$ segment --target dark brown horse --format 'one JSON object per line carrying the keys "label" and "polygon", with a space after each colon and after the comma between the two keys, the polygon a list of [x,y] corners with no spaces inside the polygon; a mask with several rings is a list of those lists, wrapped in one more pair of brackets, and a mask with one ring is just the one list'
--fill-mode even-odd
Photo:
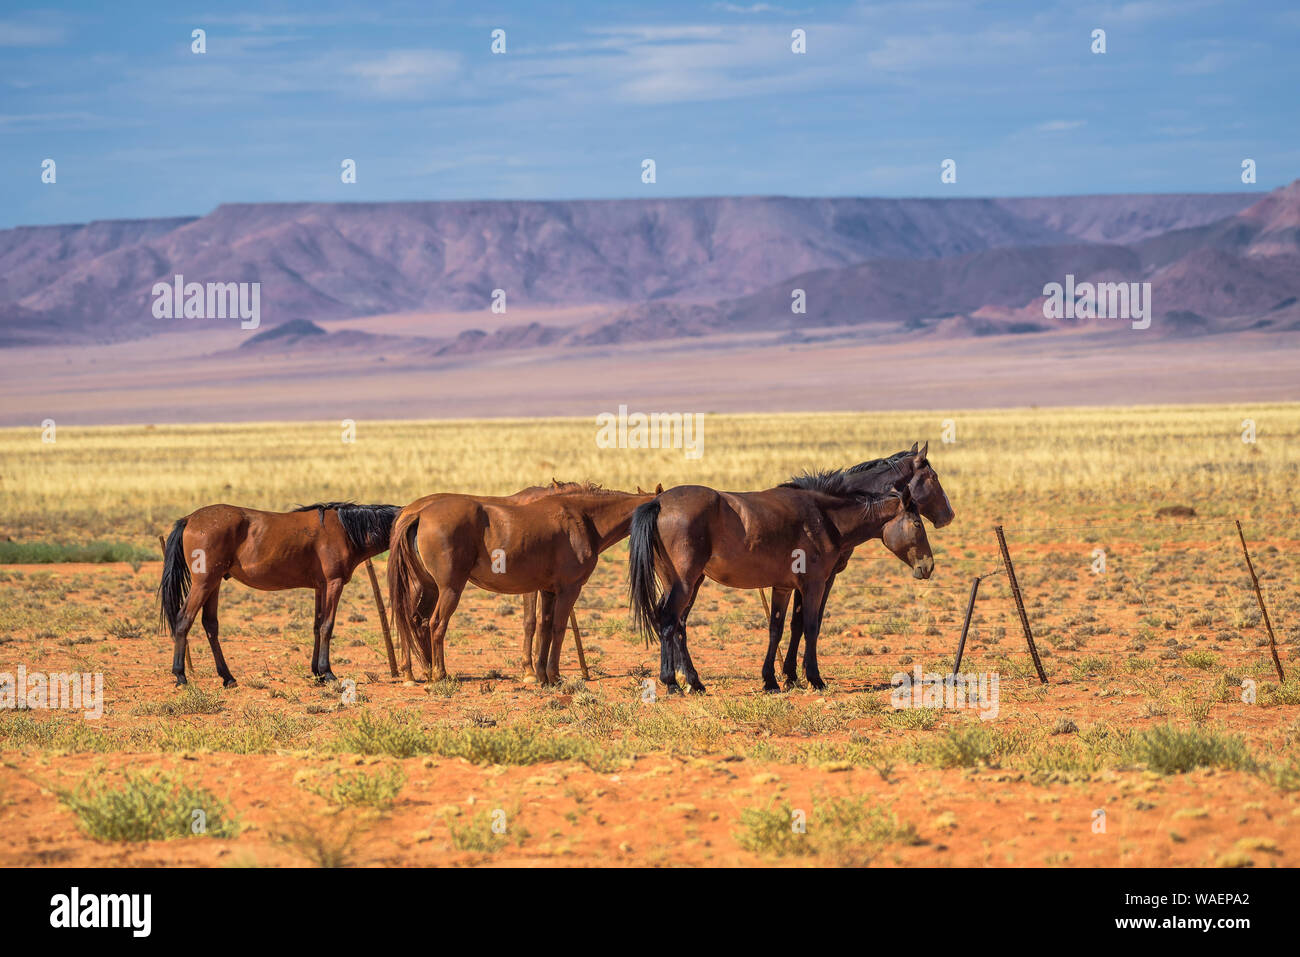
{"label": "dark brown horse", "polygon": [[166,541],[164,567],[159,590],[161,626],[174,640],[173,673],[179,686],[187,683],[183,661],[188,633],[200,611],[219,675],[227,687],[237,684],[224,659],[218,639],[218,598],[221,581],[231,578],[259,590],[310,588],[315,591],[314,642],[311,670],[322,681],[333,680],[329,652],[339,598],[357,566],[388,548],[390,529],[401,507],[393,505],[357,505],[348,501],[306,505],[285,514],[221,504],[203,507],[175,523]]}
{"label": "dark brown horse", "polygon": [[541,592],[535,677],[542,683],[559,682],[559,654],[568,618],[583,585],[594,570],[601,552],[626,537],[634,508],[654,499],[654,493],[635,494],[586,485],[576,490],[564,488],[522,504],[503,498],[444,493],[428,496],[405,507],[392,526],[389,570],[390,599],[403,650],[403,667],[409,671],[412,646],[431,682],[446,677],[443,647],[447,627],[467,582],[496,593],[515,594]]}
{"label": "dark brown horse", "polygon": [[630,535],[629,594],[634,618],[641,631],[660,640],[661,678],[670,694],[679,691],[676,676],[680,669],[693,691],[704,691],[685,644],[686,620],[704,577],[735,588],[774,588],[773,612],[769,627],[769,652],[764,664],[765,690],[777,690],[773,663],[782,628],[782,616],[791,591],[803,596],[803,630],[806,638],[805,673],[813,687],[824,688],[815,657],[825,592],[856,546],[872,538],[881,538],[890,551],[912,567],[917,578],[928,578],[934,566],[922,521],[911,496],[910,481],[902,480],[884,496],[861,490],[879,468],[897,472],[897,463],[879,460],[846,469],[804,476],[779,487],[757,492],[727,493],[700,486],[680,486],[635,511]]}
{"label": "dark brown horse", "polygon": [[[885,493],[892,488],[901,489],[906,486],[921,515],[930,520],[937,530],[951,523],[955,516],[947,495],[940,484],[936,473],[928,459],[928,442],[923,446],[913,445],[911,449],[855,467],[861,471],[864,491]],[[798,649],[803,632],[803,596],[797,591],[780,595],[774,592],[769,618],[769,632],[773,627],[779,636],[788,599],[794,598],[790,616],[790,640],[783,666],[783,674],[787,690],[797,682]],[[851,551],[834,571],[822,596],[821,621],[825,626],[825,606],[836,576],[845,568],[851,555]]]}

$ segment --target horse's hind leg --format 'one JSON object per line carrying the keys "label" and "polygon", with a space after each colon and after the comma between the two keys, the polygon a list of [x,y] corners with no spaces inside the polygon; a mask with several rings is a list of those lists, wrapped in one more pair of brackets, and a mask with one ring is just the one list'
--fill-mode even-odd
{"label": "horse's hind leg", "polygon": [[439,587],[429,630],[431,670],[428,676],[429,683],[445,679],[447,675],[444,654],[444,641],[449,622],[459,602],[460,592],[449,587]]}
{"label": "horse's hind leg", "polygon": [[764,691],[769,692],[781,691],[775,676],[775,660],[784,628],[786,611],[790,602],[791,590],[773,587],[769,623],[769,646],[763,663],[762,674],[764,682]]}
{"label": "horse's hind leg", "polygon": [[523,605],[522,675],[524,683],[532,684],[538,682],[533,655],[533,641],[537,625],[537,609],[540,598],[540,593],[528,593],[521,596]]}
{"label": "horse's hind leg", "polygon": [[237,683],[229,669],[224,657],[219,643],[218,632],[219,627],[218,618],[218,610],[220,581],[218,577],[217,585],[203,604],[202,615],[202,623],[212,651],[217,672],[222,679],[225,687],[234,687]]}
{"label": "horse's hind leg", "polygon": [[185,669],[185,652],[189,632],[214,589],[210,582],[215,580],[219,587],[220,576],[195,574],[193,584],[179,615],[173,634],[174,643],[172,672],[176,678],[176,686],[188,684]]}
{"label": "horse's hind leg", "polygon": [[680,579],[673,582],[661,602],[658,610],[661,650],[661,673],[660,678],[669,694],[682,692],[677,682],[677,671],[680,669],[691,689],[698,692],[705,690],[695,670],[687,649],[685,632],[686,618],[699,586],[699,578],[690,589]]}

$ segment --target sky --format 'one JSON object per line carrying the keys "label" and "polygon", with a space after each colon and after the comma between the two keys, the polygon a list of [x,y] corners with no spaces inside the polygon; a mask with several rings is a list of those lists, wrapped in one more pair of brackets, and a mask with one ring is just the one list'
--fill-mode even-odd
{"label": "sky", "polygon": [[[992,196],[1255,190],[1274,188],[1300,177],[1300,3],[1141,0],[1126,3],[1022,2],[749,3],[419,2],[313,3],[310,10],[276,3],[67,3],[33,8],[7,0],[0,7],[0,226],[202,214],[229,202],[625,198],[713,195]],[[1241,183],[1242,160],[1255,160],[1258,184]],[[492,53],[492,32],[505,30],[505,53]],[[55,183],[41,182],[44,160],[55,160]],[[193,30],[205,30],[206,53],[193,52]],[[942,163],[955,161],[956,182],[941,182]],[[356,183],[341,182],[346,159],[356,163]],[[793,30],[804,30],[806,53],[793,52]],[[655,161],[655,183],[642,182],[645,159]],[[1106,53],[1092,52],[1097,29],[1105,31]]]}

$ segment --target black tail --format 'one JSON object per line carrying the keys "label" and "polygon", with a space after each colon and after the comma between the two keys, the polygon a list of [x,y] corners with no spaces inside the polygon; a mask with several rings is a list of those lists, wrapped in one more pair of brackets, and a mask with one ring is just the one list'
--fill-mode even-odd
{"label": "black tail", "polygon": [[182,518],[175,523],[165,543],[163,572],[158,592],[160,603],[160,626],[166,635],[174,636],[176,626],[190,589],[191,576],[184,552],[183,533],[188,519]]}
{"label": "black tail", "polygon": [[661,503],[656,499],[639,506],[633,513],[629,541],[629,603],[635,627],[649,644],[650,639],[659,640],[657,608],[660,590],[655,571],[655,555],[662,549],[657,527]]}

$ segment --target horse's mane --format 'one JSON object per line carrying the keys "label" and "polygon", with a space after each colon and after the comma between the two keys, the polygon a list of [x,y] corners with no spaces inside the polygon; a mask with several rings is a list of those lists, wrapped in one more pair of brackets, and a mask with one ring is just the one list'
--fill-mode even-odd
{"label": "horse's mane", "polygon": [[567,482],[561,482],[553,478],[549,489],[556,493],[577,492],[608,495],[615,494],[626,494],[614,489],[608,489],[599,484],[589,481]]}
{"label": "horse's mane", "polygon": [[297,506],[292,512],[318,511],[320,519],[323,525],[325,511],[331,510],[336,512],[352,547],[362,550],[367,550],[388,542],[393,523],[401,510],[401,506],[380,504],[360,505],[350,501],[336,501]]}
{"label": "horse's mane", "polygon": [[[886,477],[900,474],[902,461],[912,453],[904,450],[887,457],[866,461],[850,467],[801,473],[778,487],[795,488],[838,496],[853,496],[872,491],[885,492],[886,488],[872,488],[872,481]],[[886,485],[893,486],[892,480]]]}

